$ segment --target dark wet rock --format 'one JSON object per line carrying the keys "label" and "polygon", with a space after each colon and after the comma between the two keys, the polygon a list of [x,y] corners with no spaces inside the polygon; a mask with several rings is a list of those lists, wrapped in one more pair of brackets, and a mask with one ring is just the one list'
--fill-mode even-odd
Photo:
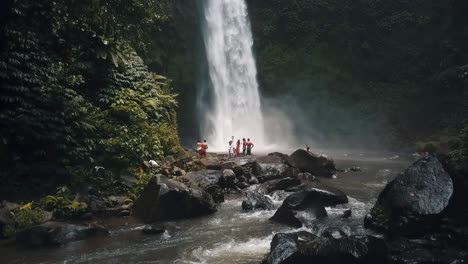
{"label": "dark wet rock", "polygon": [[0,205],[0,237],[1,239],[4,235],[4,231],[7,226],[11,226],[15,224],[12,218],[10,212],[15,209],[19,207],[19,205],[14,203],[6,202],[8,201],[3,201]]}
{"label": "dark wet rock", "polygon": [[350,170],[349,171],[355,172],[359,172],[363,170],[359,167],[352,167],[348,169]]}
{"label": "dark wet rock", "polygon": [[171,165],[175,163],[176,162],[176,158],[175,160],[174,156],[169,155],[162,159],[161,163],[167,165]]}
{"label": "dark wet rock", "polygon": [[304,173],[298,173],[298,174],[297,178],[301,180],[302,181],[309,181],[311,182],[316,181],[316,177],[310,173],[306,172]]}
{"label": "dark wet rock", "polygon": [[203,158],[198,161],[199,163],[200,164],[208,170],[222,170],[222,168],[221,164],[218,159],[214,158]]}
{"label": "dark wet rock", "polygon": [[174,166],[172,170],[172,174],[176,176],[183,176],[187,174],[186,171],[178,167]]}
{"label": "dark wet rock", "polygon": [[308,172],[316,176],[325,177],[331,177],[336,174],[336,170],[334,162],[326,157],[317,155],[306,151],[306,150],[299,149],[290,155],[288,159],[288,163],[292,166],[298,169],[302,172]]}
{"label": "dark wet rock", "polygon": [[288,177],[283,179],[272,180],[265,182],[258,186],[257,191],[264,194],[269,194],[274,191],[281,190],[285,190],[292,187],[297,186],[301,184],[300,180],[296,178],[292,178]]}
{"label": "dark wet rock", "polygon": [[343,236],[338,238],[330,237],[319,237],[313,234],[303,231],[293,233],[280,233],[275,235],[271,243],[271,250],[261,264],[307,264],[312,263],[341,264],[345,263],[364,264],[385,263],[387,259],[387,248],[385,242],[381,239],[371,236],[351,236],[353,237]]}
{"label": "dark wet rock", "polygon": [[387,242],[391,257],[391,263],[434,263],[443,264],[468,263],[468,251],[466,247],[466,242],[461,244],[458,242],[453,241],[453,238],[447,237],[433,237],[429,239],[411,239],[400,237],[399,238],[391,240]]}
{"label": "dark wet rock", "polygon": [[248,182],[248,179],[244,176],[240,176],[239,178],[238,176],[238,181],[241,182]]}
{"label": "dark wet rock", "polygon": [[257,178],[258,177],[253,176],[249,179],[248,180],[249,184],[253,185],[258,184],[259,184],[259,182]]}
{"label": "dark wet rock", "polygon": [[268,156],[275,156],[279,157],[282,161],[287,161],[289,156],[289,155],[278,152],[272,152],[274,153],[269,153]]}
{"label": "dark wet rock", "polygon": [[260,183],[265,182],[271,180],[284,178],[293,176],[291,170],[289,166],[283,163],[283,161],[280,157],[276,156],[266,156],[262,157],[258,157],[253,167],[252,173],[256,175]]}
{"label": "dark wet rock", "polygon": [[164,233],[166,230],[167,229],[163,226],[159,225],[146,225],[142,230],[142,234],[149,235],[156,235]]}
{"label": "dark wet rock", "polygon": [[237,187],[242,190],[247,188],[251,186],[250,185],[248,182],[244,181],[237,183]]}
{"label": "dark wet rock", "polygon": [[270,195],[271,196],[273,200],[280,201],[285,199],[290,195],[293,193],[289,192],[288,192],[281,190],[277,191],[273,191]]}
{"label": "dark wet rock", "polygon": [[418,160],[388,184],[380,194],[376,203],[369,214],[365,219],[365,226],[374,229],[381,231],[388,231],[394,234],[397,232],[402,234],[415,235],[418,233],[423,233],[438,220],[438,215],[446,208],[453,193],[453,184],[449,175],[444,169],[441,163],[434,157],[426,157]]}
{"label": "dark wet rock", "polygon": [[246,168],[239,166],[234,166],[232,169],[238,178],[239,177],[243,176],[247,177],[248,176],[246,172],[243,170]]}
{"label": "dark wet rock", "polygon": [[237,166],[249,166],[253,164],[255,162],[256,158],[255,156],[242,156],[240,157],[236,157],[234,160]]}
{"label": "dark wet rock", "polygon": [[88,212],[84,214],[80,217],[81,219],[82,220],[92,220],[94,218],[94,214],[90,212]]}
{"label": "dark wet rock", "polygon": [[139,218],[146,222],[151,222],[176,219],[187,218],[210,214],[216,212],[216,205],[211,195],[204,191],[189,188],[182,183],[171,180],[161,175],[159,175],[152,178],[145,187],[142,193],[135,202],[133,208],[133,215]]}
{"label": "dark wet rock", "polygon": [[223,189],[218,185],[210,185],[205,188],[205,191],[211,195],[215,203],[221,203],[225,201]]}
{"label": "dark wet rock", "polygon": [[222,176],[222,172],[218,170],[202,170],[198,171],[192,171],[188,173],[184,176],[178,178],[183,178],[187,179],[186,183],[187,187],[204,189],[208,186],[214,185],[219,183],[220,179]]}
{"label": "dark wet rock", "polygon": [[123,210],[119,212],[118,215],[118,216],[122,217],[126,217],[131,216],[131,211],[127,210]]}
{"label": "dark wet rock", "polygon": [[352,215],[352,210],[350,209],[348,209],[344,211],[341,217],[342,218],[350,218]]}
{"label": "dark wet rock", "polygon": [[232,170],[236,165],[237,164],[233,161],[228,161],[221,163],[221,170],[231,169]]}
{"label": "dark wet rock", "polygon": [[222,177],[220,178],[219,185],[224,188],[235,188],[238,182],[236,175],[233,170],[227,169],[222,172]]}
{"label": "dark wet rock", "polygon": [[268,197],[256,191],[248,191],[244,193],[246,198],[242,203],[242,206],[243,210],[247,211],[258,210],[272,210],[274,209],[274,205],[271,199]]}
{"label": "dark wet rock", "polygon": [[16,243],[21,246],[30,247],[53,246],[62,245],[72,241],[83,240],[92,237],[105,235],[109,234],[108,230],[103,227],[95,225],[93,226],[85,226],[54,222],[50,222],[43,224],[24,229],[16,234]]}
{"label": "dark wet rock", "polygon": [[327,213],[324,207],[329,206],[334,206],[339,204],[343,204],[348,202],[347,196],[342,192],[336,189],[325,186],[320,187],[322,188],[310,187],[304,190],[292,194],[287,197],[279,209],[275,213],[271,220],[283,224],[294,227],[301,227],[305,224],[306,225],[315,219],[326,217]]}

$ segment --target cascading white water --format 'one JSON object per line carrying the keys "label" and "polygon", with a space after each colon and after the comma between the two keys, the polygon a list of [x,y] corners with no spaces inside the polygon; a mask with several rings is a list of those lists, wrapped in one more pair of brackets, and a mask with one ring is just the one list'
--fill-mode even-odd
{"label": "cascading white water", "polygon": [[256,77],[257,71],[252,50],[253,40],[245,0],[204,0],[205,27],[203,31],[210,77],[214,93],[214,105],[211,111],[206,108],[199,109],[205,117],[206,124],[202,129],[202,136],[207,138],[211,150],[223,151],[227,149],[227,143],[232,135],[236,139],[249,138],[260,148],[265,140],[264,127],[258,85]]}

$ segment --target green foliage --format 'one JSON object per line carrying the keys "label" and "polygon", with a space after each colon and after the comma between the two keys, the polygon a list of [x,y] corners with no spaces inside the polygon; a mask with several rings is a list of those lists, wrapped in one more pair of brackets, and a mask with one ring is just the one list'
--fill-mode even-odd
{"label": "green foliage", "polygon": [[61,196],[52,196],[50,195],[45,197],[41,203],[43,204],[45,210],[52,212],[54,217],[59,218],[68,219],[78,217],[86,212],[87,207],[86,203],[82,203],[75,201],[69,200],[68,198]]}
{"label": "green foliage", "polygon": [[10,214],[14,222],[14,229],[19,230],[36,225],[44,223],[46,219],[46,212],[38,207],[34,207],[33,208],[31,204],[27,204],[27,205],[11,211]]}
{"label": "green foliage", "polygon": [[[176,97],[172,90],[170,81],[164,77],[151,72],[135,50],[144,50],[153,45],[153,37],[171,20],[170,1],[113,0],[109,1],[86,0],[82,1],[41,1],[25,0],[12,2],[0,35],[3,41],[0,56],[0,161],[2,172],[0,179],[10,184],[3,186],[0,193],[11,193],[11,184],[22,186],[29,184],[21,182],[24,178],[17,176],[15,168],[45,161],[67,166],[76,178],[71,180],[76,183],[95,177],[80,169],[101,164],[114,174],[116,180],[121,169],[134,170],[146,159],[155,159],[178,151],[180,145],[178,141],[175,110],[177,106]],[[71,204],[64,204],[64,215],[73,214]],[[32,178],[43,177],[33,172]]]}

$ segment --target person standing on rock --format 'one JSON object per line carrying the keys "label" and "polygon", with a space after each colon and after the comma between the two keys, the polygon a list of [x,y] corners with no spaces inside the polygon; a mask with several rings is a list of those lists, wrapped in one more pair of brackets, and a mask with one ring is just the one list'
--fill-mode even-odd
{"label": "person standing on rock", "polygon": [[232,136],[228,143],[229,143],[229,151],[228,149],[229,154],[229,158],[231,158],[233,154],[232,144],[234,140],[234,136]]}
{"label": "person standing on rock", "polygon": [[196,145],[196,149],[198,156],[199,159],[201,156],[201,148],[202,150],[201,146],[202,146],[201,140],[198,140]]}
{"label": "person standing on rock", "polygon": [[246,143],[247,143],[245,138],[243,138],[242,141],[242,151],[243,155],[246,155],[246,147],[247,149],[246,145],[247,147]]}
{"label": "person standing on rock", "polygon": [[207,145],[206,138],[203,143],[201,145],[200,158],[206,158],[206,152],[208,148],[208,143]]}
{"label": "person standing on rock", "polygon": [[239,157],[240,151],[240,143],[241,145],[240,140],[238,140],[236,144],[235,153],[236,158],[238,155]]}
{"label": "person standing on rock", "polygon": [[250,137],[249,139],[248,137],[246,145],[247,147],[247,155],[251,155],[251,151],[254,146],[254,144],[250,141]]}

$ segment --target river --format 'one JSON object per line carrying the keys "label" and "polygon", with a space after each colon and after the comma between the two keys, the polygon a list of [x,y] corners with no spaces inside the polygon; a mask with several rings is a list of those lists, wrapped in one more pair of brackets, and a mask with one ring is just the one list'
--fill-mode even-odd
{"label": "river", "polygon": [[[164,234],[155,236],[147,236],[140,234],[143,225],[130,218],[117,220],[109,220],[108,224],[111,229],[111,236],[75,242],[59,248],[37,249],[19,249],[12,245],[0,247],[1,263],[172,263],[179,264],[200,263],[247,264],[260,263],[263,257],[269,250],[271,239],[275,233],[293,231],[293,229],[272,223],[268,219],[273,215],[275,211],[250,212],[246,213],[241,210],[242,195],[231,195],[226,197],[226,202],[220,205],[218,212],[209,216],[186,220],[175,221],[166,223],[167,230]],[[324,183],[339,188],[348,195],[350,202],[348,206],[352,209],[352,217],[348,219],[342,219],[336,216],[336,209],[326,208],[330,216],[327,220],[319,222],[310,231],[318,233],[326,225],[349,225],[353,233],[364,232],[362,225],[363,219],[372,206],[385,184],[408,166],[414,158],[410,157],[400,157],[396,159],[387,159],[395,154],[353,154],[333,153],[338,168],[361,167],[362,172],[342,172],[338,174],[336,179],[320,179]],[[273,197],[278,208],[281,204],[281,200],[277,197]]]}

